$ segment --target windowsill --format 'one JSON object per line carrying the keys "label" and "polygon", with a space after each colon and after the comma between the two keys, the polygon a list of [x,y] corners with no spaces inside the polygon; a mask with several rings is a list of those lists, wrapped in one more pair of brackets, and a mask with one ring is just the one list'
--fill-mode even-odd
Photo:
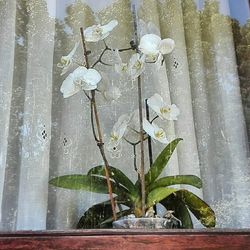
{"label": "windowsill", "polygon": [[0,232],[0,249],[28,249],[81,249],[120,249],[131,249],[135,250],[144,249],[151,249],[155,250],[160,249],[245,249],[250,246],[250,229],[233,230],[231,229],[219,229],[183,230],[149,230],[145,231],[139,230],[119,230],[107,229],[105,230],[81,230],[59,231],[30,231],[8,232]]}

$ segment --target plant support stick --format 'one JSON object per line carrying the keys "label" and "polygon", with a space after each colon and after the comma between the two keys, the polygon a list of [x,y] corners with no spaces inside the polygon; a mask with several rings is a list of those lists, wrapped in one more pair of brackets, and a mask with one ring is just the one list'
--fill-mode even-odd
{"label": "plant support stick", "polygon": [[[145,214],[145,204],[146,200],[145,189],[145,179],[144,174],[145,176],[144,163],[144,143],[143,145],[144,138],[143,127],[143,123],[142,104],[143,106],[142,99],[142,93],[141,80],[141,76],[139,76],[138,79],[138,95],[139,109],[139,113],[140,133],[140,142],[141,140],[140,147],[141,158],[140,169],[140,174],[141,194],[141,205],[142,215],[144,218]],[[138,41],[137,26],[136,11],[135,4],[133,4],[132,7],[132,11],[134,27],[134,31],[135,41],[137,49],[136,49],[138,53]]]}
{"label": "plant support stick", "polygon": [[[105,173],[107,182],[108,190],[110,198],[112,210],[113,217],[113,221],[117,219],[116,212],[116,208],[115,201],[113,197],[112,187],[111,184],[109,172],[109,164],[106,157],[104,149],[104,145],[102,135],[99,119],[96,103],[95,96],[95,90],[91,90],[91,107],[92,111],[94,114],[97,130],[98,135],[97,146],[98,146],[104,162]],[[86,65],[86,68],[89,68],[89,64],[88,59],[83,30],[83,28],[80,28],[81,37],[82,41],[83,48],[85,61]],[[94,125],[92,122],[93,132],[94,130]]]}

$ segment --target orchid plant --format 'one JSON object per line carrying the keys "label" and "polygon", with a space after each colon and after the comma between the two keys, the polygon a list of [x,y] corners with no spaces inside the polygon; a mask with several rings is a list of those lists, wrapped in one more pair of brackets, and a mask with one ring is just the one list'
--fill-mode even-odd
{"label": "orchid plant", "polygon": [[[56,177],[50,180],[50,184],[57,187],[101,193],[109,193],[110,200],[96,204],[87,210],[81,218],[78,224],[78,228],[92,228],[109,227],[111,222],[125,216],[145,217],[152,216],[156,203],[161,203],[168,210],[174,211],[176,217],[181,220],[183,228],[193,228],[190,211],[199,219],[204,226],[209,227],[215,226],[215,218],[213,210],[200,198],[188,190],[169,187],[178,184],[192,185],[197,188],[201,188],[201,181],[198,177],[191,175],[170,176],[159,178],[170,159],[177,145],[183,139],[179,138],[170,141],[165,130],[157,124],[157,119],[172,121],[177,120],[181,112],[175,104],[166,103],[158,92],[146,100],[146,114],[150,108],[155,115],[150,121],[148,115],[144,116],[143,102],[141,92],[141,75],[145,70],[146,63],[154,63],[161,67],[164,62],[164,55],[171,53],[175,46],[175,41],[169,38],[161,39],[157,34],[144,34],[139,41],[132,41],[129,48],[121,49],[113,49],[108,46],[105,40],[118,24],[117,20],[113,20],[104,25],[94,25],[85,29],[80,28],[84,55],[84,65],[79,65],[74,62],[74,55],[79,45],[77,42],[68,55],[62,57],[58,67],[62,68],[61,76],[71,71],[63,82],[60,89],[64,98],[68,98],[82,91],[90,101],[91,113],[91,124],[94,138],[101,154],[103,161],[103,165],[92,167],[86,175],[68,175]],[[115,59],[114,70],[122,76],[126,75],[132,81],[138,81],[138,89],[139,109],[130,114],[122,114],[112,128],[108,140],[104,142],[96,102],[96,97],[100,92],[99,87],[102,83],[102,74],[93,68],[98,64],[108,65],[102,58],[106,51],[112,51]],[[121,157],[123,143],[127,143],[133,147],[134,157],[134,169],[139,177],[135,184],[118,168],[112,167],[107,160],[106,151],[113,158]],[[89,42],[100,42],[104,43],[104,48],[97,61],[90,66],[88,57],[89,53],[85,45]],[[151,139],[156,143],[162,143],[166,146],[156,159],[152,162]],[[149,142],[149,151],[150,167],[147,173],[144,173],[144,140]],[[120,52],[135,51],[128,62],[122,62]],[[140,145],[140,168],[137,167],[136,145]],[[120,89],[114,88],[115,98],[119,98],[121,94]],[[113,95],[106,91],[102,91],[105,97]],[[136,135],[132,141],[130,134]],[[73,64],[77,67],[72,71]]]}

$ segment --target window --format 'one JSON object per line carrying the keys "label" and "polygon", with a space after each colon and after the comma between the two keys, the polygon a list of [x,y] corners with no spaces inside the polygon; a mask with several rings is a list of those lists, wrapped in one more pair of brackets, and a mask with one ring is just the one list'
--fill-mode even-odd
{"label": "window", "polygon": [[[64,175],[86,175],[91,168],[104,163],[92,133],[91,118],[90,89],[96,84],[96,101],[106,156],[110,165],[124,172],[128,178],[135,182],[138,175],[134,168],[140,166],[140,145],[134,146],[125,142],[139,135],[119,130],[122,138],[118,148],[110,147],[110,136],[114,126],[121,116],[127,114],[130,123],[133,119],[132,113],[138,109],[137,76],[131,82],[131,66],[128,74],[121,74],[135,51],[126,49],[132,47],[135,40],[133,17],[136,17],[138,40],[146,34],[154,34],[162,39],[169,38],[174,40],[175,48],[162,56],[162,60],[155,62],[155,58],[146,58],[154,62],[147,62],[135,74],[141,74],[142,96],[143,104],[156,93],[161,95],[165,104],[175,104],[180,111],[177,119],[158,119],[154,122],[165,131],[168,142],[178,138],[183,138],[161,176],[186,175],[196,175],[202,179],[203,185],[201,189],[186,185],[181,185],[208,203],[215,212],[218,227],[241,228],[249,227],[250,219],[249,211],[250,201],[248,192],[250,185],[249,155],[250,121],[249,81],[250,77],[250,43],[249,0],[180,0],[137,1],[109,0],[104,1],[90,0],[53,0],[32,0],[28,1],[16,0],[2,0],[0,4],[1,15],[0,36],[0,125],[0,230],[13,230],[68,229],[75,228],[82,215],[93,205],[109,199],[109,195],[81,190],[72,190],[60,188],[49,184],[49,180]],[[99,32],[110,32],[104,42],[86,42],[90,67],[97,63],[95,68],[101,76],[101,82],[96,74],[92,75],[89,85],[74,85],[74,95],[62,90],[61,85],[77,67],[86,65],[83,56],[80,28],[85,29],[95,24],[104,25],[108,23],[112,26],[105,31],[99,26]],[[153,161],[166,145],[157,139],[163,134],[161,129],[154,139],[151,131],[153,149],[152,154]],[[150,160],[147,140],[144,144],[145,158],[145,172],[149,170]],[[151,121],[158,113],[149,107]],[[201,223],[193,218],[194,227],[201,227]],[[70,54],[74,57],[67,58],[61,61],[62,57]],[[84,86],[87,96],[81,91]],[[164,214],[160,207],[157,213]],[[105,46],[109,46],[102,57]],[[117,19],[118,24],[109,22]],[[116,48],[125,50],[119,53]],[[139,69],[133,65],[133,69]]]}

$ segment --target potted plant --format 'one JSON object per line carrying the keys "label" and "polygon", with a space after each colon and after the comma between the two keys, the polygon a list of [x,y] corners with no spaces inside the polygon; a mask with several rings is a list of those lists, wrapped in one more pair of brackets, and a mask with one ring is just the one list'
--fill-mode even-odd
{"label": "potted plant", "polygon": [[[139,42],[137,37],[130,43],[130,47],[122,49],[112,49],[106,44],[105,39],[118,24],[117,20],[112,20],[108,24],[91,26],[85,29],[80,28],[84,59],[84,64],[79,66],[67,76],[61,87],[64,98],[70,97],[82,90],[90,102],[91,112],[91,123],[93,135],[103,160],[103,165],[92,167],[85,176],[81,174],[60,176],[51,179],[49,183],[57,187],[78,190],[83,190],[100,193],[109,194],[110,200],[93,205],[87,210],[80,219],[77,228],[102,228],[111,227],[113,221],[115,227],[132,228],[136,227],[161,228],[174,228],[178,227],[193,228],[190,212],[206,227],[215,227],[215,216],[213,210],[206,203],[193,193],[185,189],[172,187],[174,185],[185,184],[198,188],[202,186],[200,178],[192,175],[183,175],[159,177],[169,161],[181,138],[177,138],[169,143],[165,131],[155,123],[156,119],[176,120],[180,112],[176,105],[167,105],[158,93],[146,100],[146,117],[144,117],[143,110],[144,105],[141,84],[141,75],[145,68],[145,63],[154,63],[161,67],[164,60],[164,54],[170,53],[174,48],[174,42],[171,38],[163,39],[154,34],[147,34],[142,37]],[[103,60],[103,56],[108,51],[112,51],[116,57],[115,70],[121,74],[127,74],[133,81],[137,82],[139,109],[132,114],[123,114],[114,126],[108,143],[104,143],[96,101],[96,94],[100,92],[98,88],[102,78],[101,74],[94,68],[97,64],[107,65]],[[106,154],[106,150],[115,157],[119,156],[121,148],[121,140],[124,140],[134,148],[134,167],[139,179],[134,183],[117,167],[110,166]],[[103,42],[104,48],[97,61],[90,65],[88,56],[91,52],[87,50],[86,42]],[[79,44],[78,42],[73,49],[67,56],[63,56],[58,66],[62,68],[62,74],[66,74],[74,62],[73,57]],[[153,162],[151,139],[158,141],[166,146]],[[150,168],[145,174],[144,151],[144,143],[147,139],[148,143]],[[123,63],[119,54],[128,51],[135,51],[128,63]],[[157,213],[156,204],[160,204],[167,209],[162,219]],[[140,165],[137,169],[135,149],[140,146]],[[153,119],[149,120],[149,107],[157,114]],[[132,141],[129,137],[128,130],[137,136],[137,140]],[[136,19],[134,18],[135,29],[136,31]],[[119,91],[115,94],[120,95]],[[134,119],[138,121],[133,123]]]}

